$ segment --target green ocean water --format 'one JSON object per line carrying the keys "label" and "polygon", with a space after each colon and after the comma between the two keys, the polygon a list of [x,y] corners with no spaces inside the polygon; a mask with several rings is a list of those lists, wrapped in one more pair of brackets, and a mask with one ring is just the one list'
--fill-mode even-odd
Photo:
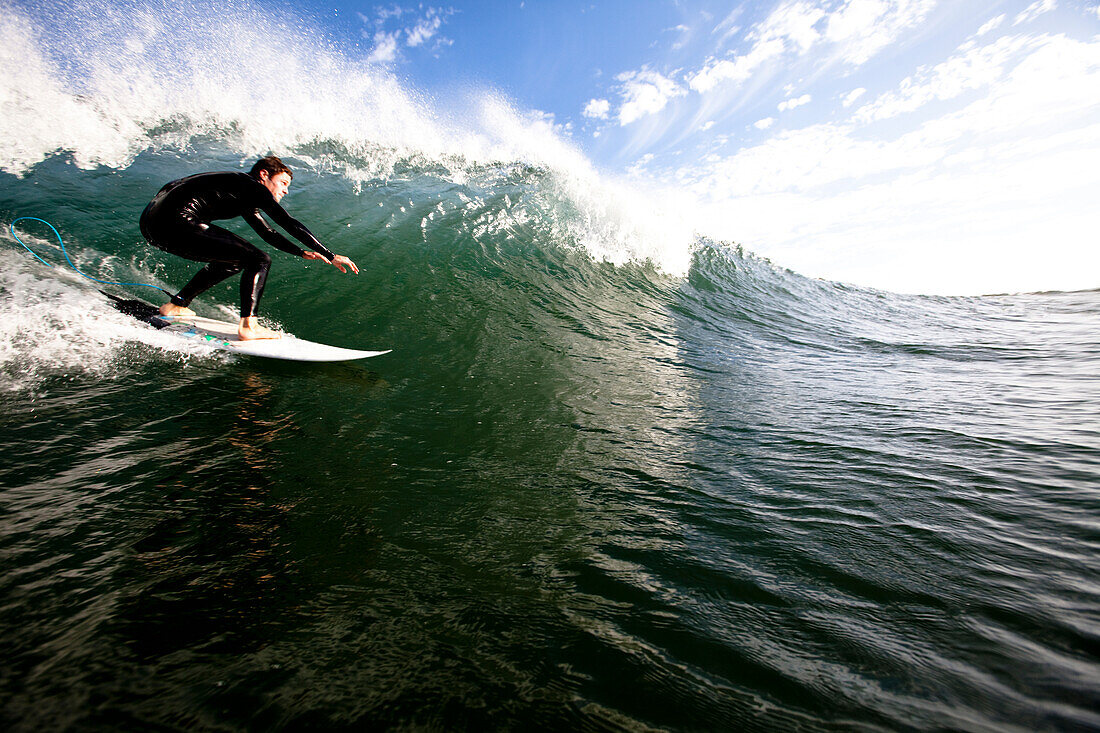
{"label": "green ocean water", "polygon": [[[0,720],[8,730],[1100,730],[1100,417],[1100,291],[952,298],[897,295],[805,278],[722,241],[691,240],[682,272],[660,259],[665,237],[577,182],[580,174],[540,161],[443,151],[420,129],[421,149],[356,133],[291,135],[233,115],[171,116],[155,124],[120,103],[127,95],[101,87],[82,91],[105,123],[59,147],[1,149],[0,223],[37,215],[56,225],[77,265],[92,277],[179,288],[196,266],[145,246],[136,227],[139,212],[164,181],[204,170],[242,170],[273,140],[296,174],[286,209],[363,269],[357,277],[276,253],[262,314],[298,336],[354,348],[392,348],[394,353],[354,364],[304,365],[234,357],[175,341],[113,310],[97,286],[66,268],[40,265],[7,232],[0,237],[0,672]],[[232,316],[237,285],[227,281],[194,304],[202,315]],[[20,235],[49,261],[64,262],[45,228],[21,222]],[[107,290],[155,300],[156,290],[114,286]],[[25,104],[61,105],[44,93]]]}

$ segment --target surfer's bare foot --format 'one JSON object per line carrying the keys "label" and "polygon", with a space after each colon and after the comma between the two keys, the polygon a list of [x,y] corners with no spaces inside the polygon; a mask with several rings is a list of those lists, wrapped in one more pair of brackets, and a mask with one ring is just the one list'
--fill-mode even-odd
{"label": "surfer's bare foot", "polygon": [[274,339],[282,338],[283,334],[260,325],[256,317],[241,318],[238,330],[238,335],[241,340]]}
{"label": "surfer's bare foot", "polygon": [[194,316],[196,315],[194,311],[188,308],[182,306],[178,306],[170,302],[163,305],[158,309],[161,316]]}

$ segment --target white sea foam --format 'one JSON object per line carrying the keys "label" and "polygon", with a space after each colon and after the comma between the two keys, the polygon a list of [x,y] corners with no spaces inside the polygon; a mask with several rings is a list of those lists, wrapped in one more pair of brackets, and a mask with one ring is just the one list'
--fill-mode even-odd
{"label": "white sea foam", "polygon": [[448,109],[403,85],[391,72],[339,48],[307,20],[244,3],[224,4],[193,0],[178,3],[78,3],[32,17],[13,10],[0,16],[0,106],[0,170],[20,175],[58,151],[68,152],[78,167],[126,168],[142,151],[173,147],[184,149],[199,136],[215,136],[246,159],[259,153],[301,151],[307,159],[318,146],[342,151],[333,169],[359,183],[386,177],[400,160],[438,161],[460,181],[467,167],[522,162],[549,170],[582,214],[574,219],[569,235],[595,257],[617,263],[648,259],[673,275],[686,272],[693,235],[685,220],[661,211],[658,199],[599,173],[553,121],[543,115],[520,112],[497,94],[481,90],[466,96],[466,109]]}
{"label": "white sea foam", "polygon": [[[102,296],[73,271],[62,267],[47,268],[5,241],[0,251],[0,392],[32,390],[46,378],[117,378],[144,361],[214,356],[212,349],[153,329],[113,309]],[[22,233],[23,240],[37,249],[49,245]]]}

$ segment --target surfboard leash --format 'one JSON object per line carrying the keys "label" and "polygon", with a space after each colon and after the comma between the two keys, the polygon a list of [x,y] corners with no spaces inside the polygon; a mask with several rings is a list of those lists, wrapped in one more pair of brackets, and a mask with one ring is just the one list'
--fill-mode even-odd
{"label": "surfboard leash", "polygon": [[54,226],[47,221],[36,217],[18,217],[11,222],[9,226],[11,233],[15,240],[37,259],[48,267],[54,267],[35,252],[20,238],[15,229],[15,225],[21,221],[35,221],[46,225],[55,235],[67,262],[72,269],[85,278],[94,282],[107,285],[132,286],[154,288],[172,297],[171,293],[158,286],[145,283],[123,282],[117,282],[101,280],[93,277],[80,270],[71,259],[65,247],[62,237]]}

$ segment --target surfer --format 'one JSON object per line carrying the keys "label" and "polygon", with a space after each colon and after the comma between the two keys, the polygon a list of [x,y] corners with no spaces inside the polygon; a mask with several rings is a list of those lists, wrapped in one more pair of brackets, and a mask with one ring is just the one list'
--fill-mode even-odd
{"label": "surfer", "polygon": [[[143,211],[140,220],[141,233],[156,248],[194,261],[207,263],[181,290],[158,310],[164,316],[195,315],[188,307],[195,297],[234,274],[241,273],[239,337],[243,340],[282,337],[279,333],[258,324],[257,311],[271,263],[270,256],[238,235],[213,225],[210,221],[242,217],[263,240],[277,249],[311,260],[324,260],[344,273],[349,269],[358,275],[358,267],[346,256],[333,254],[302,224],[288,215],[278,202],[287,194],[293,173],[278,157],[268,156],[257,161],[249,173],[219,172],[197,174],[167,183]],[[271,227],[261,215],[261,211],[310,250],[303,250]]]}

